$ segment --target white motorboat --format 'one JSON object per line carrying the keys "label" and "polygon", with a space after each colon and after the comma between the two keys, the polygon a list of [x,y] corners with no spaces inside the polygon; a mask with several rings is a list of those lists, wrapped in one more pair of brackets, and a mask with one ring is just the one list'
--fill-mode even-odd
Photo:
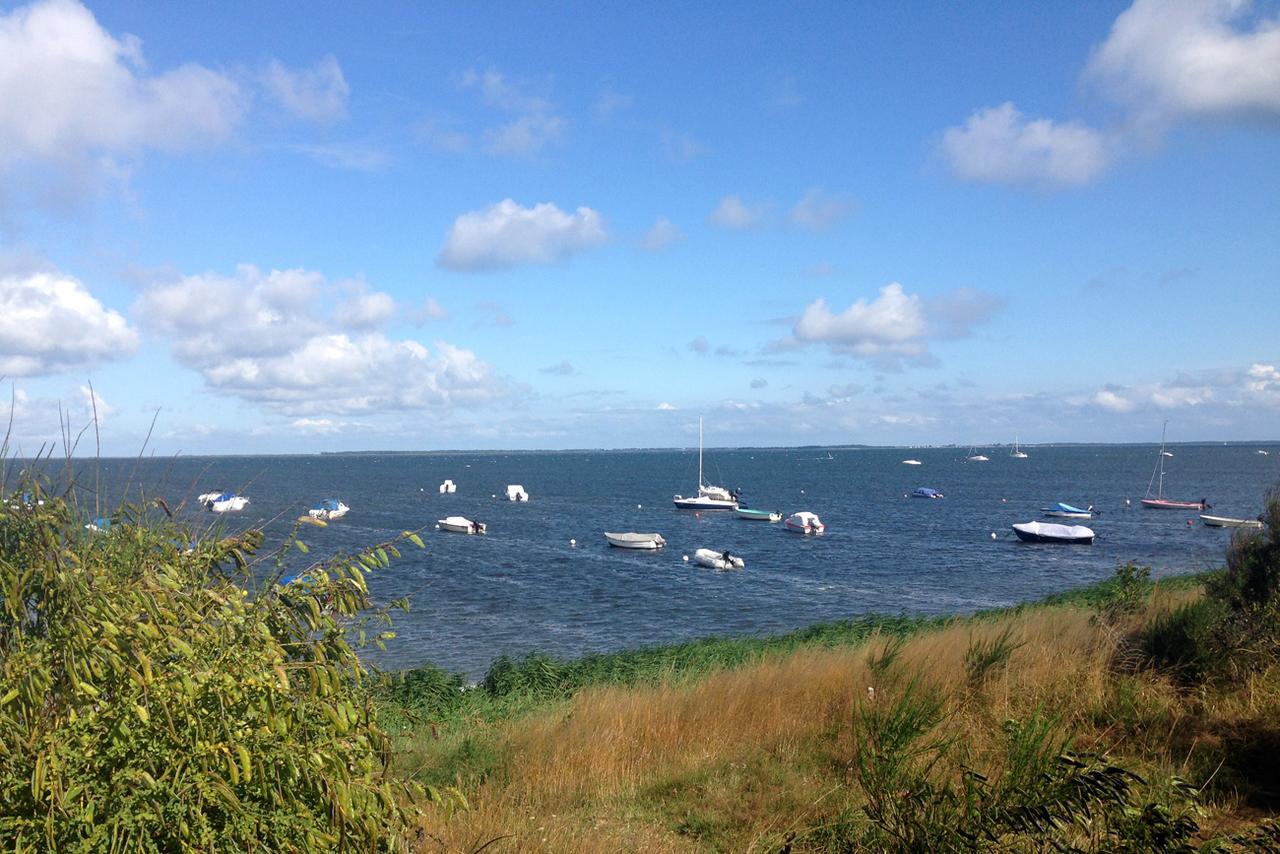
{"label": "white motorboat", "polygon": [[802,511],[791,514],[785,521],[784,526],[791,531],[806,534],[819,534],[825,532],[825,526],[816,514],[806,511]]}
{"label": "white motorboat", "polygon": [[703,566],[719,570],[727,570],[742,569],[746,566],[743,557],[731,554],[728,550],[718,551],[711,549],[702,548],[695,551],[694,556],[694,561]]}
{"label": "white motorboat", "polygon": [[1095,536],[1093,530],[1084,526],[1074,525],[1070,526],[1058,524],[1033,521],[1027,523],[1013,524],[1012,528],[1019,539],[1025,542],[1038,543],[1072,543],[1089,544],[1093,542]]}
{"label": "white motorboat", "polygon": [[1015,436],[1015,441],[1010,456],[1011,458],[1020,459],[1025,459],[1029,458],[1029,455],[1020,449],[1017,436]]}
{"label": "white motorboat", "polygon": [[676,507],[680,509],[707,510],[734,510],[738,508],[739,489],[731,493],[727,488],[706,483],[703,476],[703,421],[699,418],[699,437],[698,474],[699,487],[697,496],[686,497],[676,494],[673,500]]}
{"label": "white motorboat", "polygon": [[902,461],[903,464],[917,466],[922,465],[921,461],[914,459],[907,459]]}
{"label": "white motorboat", "polygon": [[473,521],[461,516],[450,516],[437,521],[437,527],[443,531],[468,534],[486,534],[486,523]]}
{"label": "white motorboat", "polygon": [[506,488],[506,496],[509,501],[516,502],[527,502],[529,499],[529,495],[520,484],[509,484]]}
{"label": "white motorboat", "polygon": [[1042,512],[1049,517],[1084,519],[1092,518],[1094,514],[1092,504],[1086,509],[1078,508],[1062,502],[1058,502],[1050,507],[1041,508]]}
{"label": "white motorboat", "polygon": [[334,520],[342,517],[349,511],[349,507],[337,499],[329,498],[323,500],[308,511],[310,518],[328,521]]}
{"label": "white motorboat", "polygon": [[1256,452],[1257,455],[1268,456],[1269,452],[1266,450],[1259,449]]}
{"label": "white motorboat", "polygon": [[628,549],[653,550],[666,546],[666,540],[658,533],[639,533],[633,532],[619,533],[605,532],[605,536],[610,546]]}
{"label": "white motorboat", "polygon": [[201,495],[197,498],[206,510],[217,513],[236,512],[243,510],[249,503],[249,499],[229,492],[207,493]]}
{"label": "white motorboat", "polygon": [[1199,517],[1203,524],[1210,527],[1229,528],[1241,528],[1260,529],[1264,526],[1262,521],[1257,519],[1242,519],[1201,514],[1200,513]]}
{"label": "white motorboat", "polygon": [[438,490],[440,494],[448,494],[455,493],[457,488],[455,483],[451,479],[447,479],[441,483]]}

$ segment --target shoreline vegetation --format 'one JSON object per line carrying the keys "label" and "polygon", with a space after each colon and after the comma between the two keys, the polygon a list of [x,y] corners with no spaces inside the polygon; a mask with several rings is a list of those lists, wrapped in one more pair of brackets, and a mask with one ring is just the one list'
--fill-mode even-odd
{"label": "shoreline vegetation", "polygon": [[422,541],[412,533],[286,575],[287,557],[307,553],[304,519],[275,551],[264,550],[260,531],[195,536],[162,502],[118,509],[106,525],[85,526],[74,489],[59,495],[32,481],[0,502],[0,844],[15,850],[95,850],[673,851],[1280,851],[1280,492],[1267,496],[1267,529],[1235,534],[1220,570],[1151,582],[1149,568],[1125,564],[1107,581],[1020,605],[949,617],[871,617],[827,623],[772,637],[718,638],[562,660],[540,655],[497,659],[479,684],[433,667],[380,675],[360,661],[360,646],[394,642],[386,609],[373,609],[364,580]]}

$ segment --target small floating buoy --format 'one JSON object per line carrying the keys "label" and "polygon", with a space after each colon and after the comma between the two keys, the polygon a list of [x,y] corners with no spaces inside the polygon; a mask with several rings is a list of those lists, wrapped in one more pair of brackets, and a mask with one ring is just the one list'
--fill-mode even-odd
{"label": "small floating buoy", "polygon": [[1193,520],[1189,519],[1188,519],[1186,523],[1188,527],[1190,527],[1194,525]]}
{"label": "small floating buoy", "polygon": [[800,494],[805,494],[805,490],[803,489],[801,489],[800,492]]}
{"label": "small floating buoy", "polygon": [[683,555],[682,558],[683,562],[688,563],[689,559],[688,555]]}
{"label": "small floating buoy", "polygon": [[993,531],[990,535],[991,539],[994,540],[998,539],[997,534]]}
{"label": "small floating buoy", "polygon": [[641,504],[637,504],[637,509],[642,509],[642,505]]}
{"label": "small floating buoy", "polygon": [[571,538],[568,544],[572,547],[576,547],[576,539]]}
{"label": "small floating buoy", "polygon": [[1007,503],[1007,498],[1002,498],[1001,501],[1003,503]]}
{"label": "small floating buoy", "polygon": [[424,488],[420,488],[420,492],[426,491],[424,489]]}
{"label": "small floating buoy", "polygon": [[1131,504],[1130,499],[1125,499],[1125,506],[1131,506]]}
{"label": "small floating buoy", "polygon": [[440,525],[438,524],[434,526],[436,530],[440,530]]}
{"label": "small floating buoy", "polygon": [[496,499],[496,494],[491,494],[491,498]]}

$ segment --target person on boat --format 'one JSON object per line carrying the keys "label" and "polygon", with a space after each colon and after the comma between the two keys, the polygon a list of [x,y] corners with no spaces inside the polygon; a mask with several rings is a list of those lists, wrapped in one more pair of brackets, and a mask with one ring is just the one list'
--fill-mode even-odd
{"label": "person on boat", "polygon": [[726,566],[731,565],[732,557],[730,551],[725,550],[721,556]]}
{"label": "person on boat", "polygon": [[473,534],[478,534],[480,527],[480,523],[474,520],[471,524],[471,530]]}

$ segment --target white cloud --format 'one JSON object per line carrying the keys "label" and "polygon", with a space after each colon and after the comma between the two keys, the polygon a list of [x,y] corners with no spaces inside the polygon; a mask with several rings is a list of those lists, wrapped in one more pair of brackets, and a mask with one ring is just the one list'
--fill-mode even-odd
{"label": "white cloud", "polygon": [[91,420],[95,418],[99,426],[104,425],[109,418],[116,412],[116,407],[110,405],[90,386],[86,384],[79,387],[81,406],[86,417]]}
{"label": "white cloud", "polygon": [[335,142],[322,144],[310,143],[301,143],[289,146],[293,150],[305,155],[322,164],[337,168],[368,172],[375,172],[386,168],[391,159],[387,152],[377,147],[355,142]]}
{"label": "white cloud", "polygon": [[505,396],[508,388],[475,353],[440,340],[434,343],[434,353],[417,340],[394,340],[379,332],[361,332],[385,318],[393,304],[386,294],[364,292],[362,285],[327,317],[320,309],[330,303],[333,290],[352,292],[351,285],[330,286],[319,273],[300,269],[264,273],[252,265],[241,265],[233,276],[210,274],[183,277],[174,282],[150,288],[136,300],[133,311],[145,326],[172,339],[173,352],[180,363],[201,373],[210,388],[296,417],[474,405]]}
{"label": "white cloud", "polygon": [[1057,123],[1049,119],[1028,119],[1010,101],[998,106],[981,109],[972,114],[962,127],[952,127],[944,130],[940,150],[957,178],[980,183],[999,183],[1051,188],[1083,185],[1099,176],[1110,164],[1109,144],[1102,133],[1076,122]]}
{"label": "white cloud", "polygon": [[0,375],[31,376],[91,368],[100,361],[120,359],[130,356],[138,347],[138,336],[119,312],[105,308],[77,279],[55,272],[40,272],[24,275],[0,275]]}
{"label": "white cloud", "polygon": [[675,406],[669,403],[664,401],[659,403],[656,409],[660,411],[672,411],[677,410]]}
{"label": "white cloud", "polygon": [[1097,406],[1112,412],[1125,413],[1133,411],[1136,407],[1135,403],[1111,390],[1106,389],[1098,391],[1091,400]]}
{"label": "white cloud", "polygon": [[763,203],[748,205],[736,194],[730,194],[722,199],[710,215],[709,220],[712,224],[727,229],[742,230],[754,228],[762,224],[769,211],[769,204]]}
{"label": "white cloud", "polygon": [[1247,378],[1246,385],[1247,390],[1253,394],[1264,395],[1270,394],[1280,396],[1280,370],[1273,365],[1261,363],[1253,363],[1246,373]]}
{"label": "white cloud", "polygon": [[844,198],[827,193],[820,188],[809,189],[805,194],[788,213],[788,219],[795,226],[814,231],[824,231],[851,213],[853,205]]}
{"label": "white cloud", "polygon": [[664,155],[668,160],[681,164],[689,162],[703,153],[704,149],[701,143],[693,136],[684,132],[666,129],[661,131],[659,138],[661,149]]}
{"label": "white cloud", "polygon": [[1164,2],[1160,0],[1137,0],[1114,23],[1106,41],[1095,49],[1086,69],[1085,79],[1096,82],[1111,97],[1129,106],[1140,120],[1164,123],[1183,117],[1208,118],[1261,116],[1280,117],[1280,18],[1253,13],[1250,0],[1203,0],[1199,2]]}
{"label": "white cloud", "polygon": [[0,169],[28,159],[51,161],[76,161],[100,155],[132,154],[143,149],[179,150],[207,146],[227,138],[242,117],[245,100],[239,85],[229,76],[192,63],[158,74],[148,74],[140,40],[132,36],[114,37],[100,26],[90,11],[75,0],[40,0],[0,16]]}
{"label": "white cloud", "polygon": [[541,369],[541,373],[559,376],[572,376],[578,373],[570,361],[563,359],[560,363]]}
{"label": "white cloud", "polygon": [[601,214],[587,207],[580,207],[571,214],[550,203],[541,203],[527,209],[508,198],[484,210],[465,213],[456,219],[437,258],[437,264],[447,269],[461,271],[494,270],[525,264],[548,264],[564,260],[576,253],[607,241],[608,234]]}
{"label": "white cloud", "polygon": [[835,352],[860,358],[876,359],[891,365],[903,357],[922,362],[928,360],[928,338],[957,338],[967,336],[975,326],[987,321],[1003,305],[1002,301],[975,289],[962,289],[930,299],[907,293],[901,284],[895,282],[882,287],[874,300],[858,299],[841,312],[833,312],[825,299],[819,298],[806,307],[794,324],[791,339],[774,346],[783,349],[801,344],[826,343]]}
{"label": "white cloud", "polygon": [[368,292],[360,290],[340,304],[335,317],[348,328],[360,330],[373,329],[379,327],[392,317],[395,312],[395,302],[391,296],[382,292]]}
{"label": "white cloud", "polygon": [[677,226],[666,218],[660,216],[642,238],[640,245],[645,251],[657,252],[684,239],[684,234]]}
{"label": "white cloud", "polygon": [[509,80],[505,75],[492,67],[482,73],[472,69],[458,75],[458,85],[465,89],[474,89],[480,92],[484,103],[493,108],[511,112],[542,113],[548,111],[552,105],[546,98],[528,93],[526,88]]}
{"label": "white cloud", "polygon": [[883,355],[916,356],[923,354],[926,348],[923,340],[927,330],[922,301],[919,296],[906,294],[901,284],[894,282],[882,288],[874,300],[859,299],[839,314],[831,312],[825,299],[820,298],[805,308],[793,329],[794,338],[800,342],[826,342],[837,350],[861,357],[874,357]]}
{"label": "white cloud", "polygon": [[333,419],[325,418],[297,418],[290,424],[291,428],[296,431],[319,435],[329,435],[341,432],[342,426]]}
{"label": "white cloud", "polygon": [[317,123],[333,123],[345,117],[350,90],[336,58],[329,54],[309,69],[290,69],[278,60],[271,60],[262,76],[263,86],[269,96],[293,117]]}

